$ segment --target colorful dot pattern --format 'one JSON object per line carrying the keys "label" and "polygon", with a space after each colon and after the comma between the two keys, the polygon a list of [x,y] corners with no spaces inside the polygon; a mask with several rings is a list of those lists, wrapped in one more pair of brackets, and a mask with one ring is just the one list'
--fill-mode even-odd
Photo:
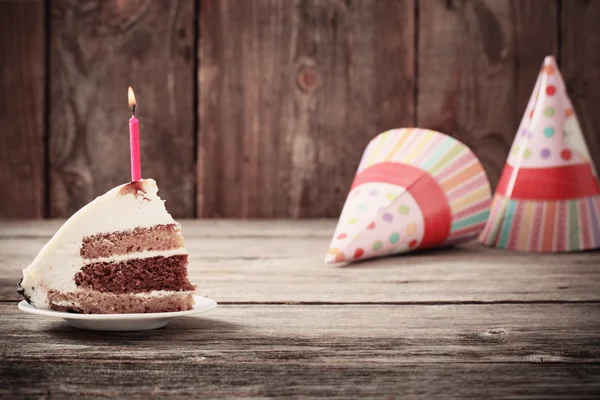
{"label": "colorful dot pattern", "polygon": [[[561,200],[538,198],[534,200],[512,199],[497,193],[494,197],[487,223],[479,238],[480,243],[492,246],[534,252],[578,251],[600,247],[600,231],[598,223],[600,219],[600,196]],[[522,154],[510,153],[507,163],[513,167],[539,169],[589,164],[591,159],[578,121],[561,74],[553,58],[549,57],[545,61],[526,109],[518,131],[527,130],[533,133],[531,137],[516,136],[512,147],[530,148],[532,152],[529,159]]]}
{"label": "colorful dot pattern", "polygon": [[[572,123],[572,129],[566,137],[565,125],[576,119],[572,104],[569,98],[563,78],[553,58],[548,57],[544,62],[520,125],[507,161],[512,167],[527,168],[534,168],[555,167],[585,163],[590,160],[579,155],[588,153],[578,122]],[[575,135],[575,139],[569,138],[570,135]]]}
{"label": "colorful dot pattern", "polygon": [[[472,152],[466,146],[450,136],[429,130],[414,128],[403,128],[384,132],[370,142],[361,159],[357,174],[375,164],[393,162],[409,164],[425,171],[439,182],[441,190],[453,197],[448,199],[451,213],[457,213],[457,224],[453,223],[447,240],[455,242],[470,239],[483,229],[483,224],[479,219],[473,220],[473,215],[487,209],[491,195],[489,184],[483,168]],[[418,248],[424,237],[424,219],[420,208],[408,190],[395,185],[376,182],[362,184],[350,191],[330,247],[343,251],[345,261],[349,261],[409,251]],[[528,138],[532,134],[524,130],[523,137]],[[330,263],[337,255],[331,255],[327,256]]]}
{"label": "colorful dot pattern", "polygon": [[[337,262],[351,261],[385,254],[408,251],[417,246],[422,239],[424,226],[423,218],[420,208],[410,193],[394,185],[382,183],[368,183],[356,188],[349,196],[339,221],[346,221],[345,225],[340,223],[334,235],[329,254]],[[359,191],[359,194],[352,193]]]}

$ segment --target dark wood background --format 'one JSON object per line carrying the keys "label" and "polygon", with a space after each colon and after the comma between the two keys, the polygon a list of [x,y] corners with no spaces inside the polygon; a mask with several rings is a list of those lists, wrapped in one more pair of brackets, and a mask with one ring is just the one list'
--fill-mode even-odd
{"label": "dark wood background", "polygon": [[600,158],[600,0],[94,0],[0,1],[0,6],[0,217],[17,218],[66,217],[103,192],[129,179],[127,85],[134,87],[139,102],[138,115],[141,122],[143,176],[155,178],[172,214],[177,217],[331,217],[338,216],[364,146],[372,137],[387,129],[414,125],[447,132],[468,144],[480,158],[495,185],[545,54],[557,56],[596,165]]}

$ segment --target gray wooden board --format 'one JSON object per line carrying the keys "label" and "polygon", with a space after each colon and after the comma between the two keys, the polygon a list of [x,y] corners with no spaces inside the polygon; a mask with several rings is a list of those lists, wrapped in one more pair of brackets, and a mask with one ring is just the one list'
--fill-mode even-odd
{"label": "gray wooden board", "polygon": [[[600,301],[600,252],[566,254],[527,254],[484,248],[473,242],[459,247],[386,258],[338,267],[323,265],[323,258],[336,221],[216,221],[182,221],[190,258],[189,272],[192,282],[198,285],[198,292],[222,302],[298,302],[371,303],[548,301]],[[21,276],[21,269],[27,266],[59,226],[61,221],[26,223],[7,222],[0,224],[0,300],[17,300],[16,285]]]}
{"label": "gray wooden board", "polygon": [[[62,321],[21,314],[16,307],[15,287],[22,267],[28,264],[63,221],[0,222],[0,397],[133,397],[310,397],[463,398],[500,397],[595,398],[600,396],[600,316],[598,252],[563,255],[538,255],[486,249],[472,243],[457,248],[383,259],[344,267],[323,266],[322,259],[336,221],[312,221],[181,221],[191,255],[190,274],[200,291],[222,303],[216,310],[206,315],[178,319],[164,329],[133,333],[110,333],[79,331]],[[468,304],[487,301],[494,304]]]}
{"label": "gray wooden board", "polygon": [[205,316],[180,318],[163,329],[144,332],[105,333],[76,330],[62,321],[21,314],[14,303],[0,305],[3,322],[0,327],[0,395],[88,396],[164,397],[168,395],[219,397],[317,396],[354,397],[360,396],[437,397],[527,397],[582,398],[600,395],[600,318],[600,304],[544,304],[409,306],[346,305],[342,306],[223,306]]}

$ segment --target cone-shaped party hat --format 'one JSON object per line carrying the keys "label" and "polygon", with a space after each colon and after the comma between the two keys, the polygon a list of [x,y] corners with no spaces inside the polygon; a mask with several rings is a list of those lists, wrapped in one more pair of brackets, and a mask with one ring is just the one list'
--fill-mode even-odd
{"label": "cone-shaped party hat", "polygon": [[469,148],[452,137],[430,130],[414,128],[403,128],[382,133],[371,141],[364,152],[325,259],[325,263],[338,263],[450,244],[476,237],[483,228],[488,217],[491,192],[487,177],[479,161]]}
{"label": "cone-shaped party hat", "polygon": [[575,251],[600,247],[600,189],[595,169],[566,89],[564,81],[553,57],[548,56],[545,60],[512,147],[492,202],[490,217],[478,240],[483,244],[503,248],[536,252]]}

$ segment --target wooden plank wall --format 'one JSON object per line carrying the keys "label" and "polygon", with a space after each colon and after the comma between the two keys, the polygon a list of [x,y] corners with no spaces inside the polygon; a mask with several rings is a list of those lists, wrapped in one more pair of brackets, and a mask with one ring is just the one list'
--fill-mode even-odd
{"label": "wooden plank wall", "polygon": [[38,3],[15,2],[0,2],[0,217],[25,218],[40,218],[44,216],[46,184],[45,180],[44,109],[45,99],[44,70],[45,62],[44,39],[44,3]]}
{"label": "wooden plank wall", "polygon": [[90,0],[0,1],[0,218],[67,217],[102,192],[129,179],[126,89],[131,84],[137,92],[141,125],[143,176],[156,178],[169,209],[175,217],[331,217],[338,216],[364,145],[378,133],[391,128],[415,125],[449,133],[473,147],[495,185],[545,54],[556,54],[596,165],[600,160],[600,0]]}
{"label": "wooden plank wall", "polygon": [[200,67],[198,213],[203,217],[220,216],[249,217],[313,217],[338,215],[362,150],[375,133],[385,129],[413,124],[414,104],[414,0],[341,1],[336,0],[282,1],[202,0],[200,12]]}
{"label": "wooden plank wall", "polygon": [[418,94],[417,125],[453,135],[471,147],[483,164],[490,179],[494,184],[498,181],[515,134],[532,91],[544,57],[549,54],[556,54],[558,41],[557,14],[557,2],[545,0],[529,0],[435,1],[423,0],[420,7],[418,54]]}
{"label": "wooden plank wall", "polygon": [[50,217],[68,216],[97,196],[130,178],[129,153],[127,88],[130,84],[136,92],[139,103],[136,113],[141,123],[142,176],[155,178],[172,214],[179,216],[194,216],[195,191],[194,74],[194,2],[189,0],[166,0],[90,1],[52,0],[50,11],[50,73],[49,109]]}

